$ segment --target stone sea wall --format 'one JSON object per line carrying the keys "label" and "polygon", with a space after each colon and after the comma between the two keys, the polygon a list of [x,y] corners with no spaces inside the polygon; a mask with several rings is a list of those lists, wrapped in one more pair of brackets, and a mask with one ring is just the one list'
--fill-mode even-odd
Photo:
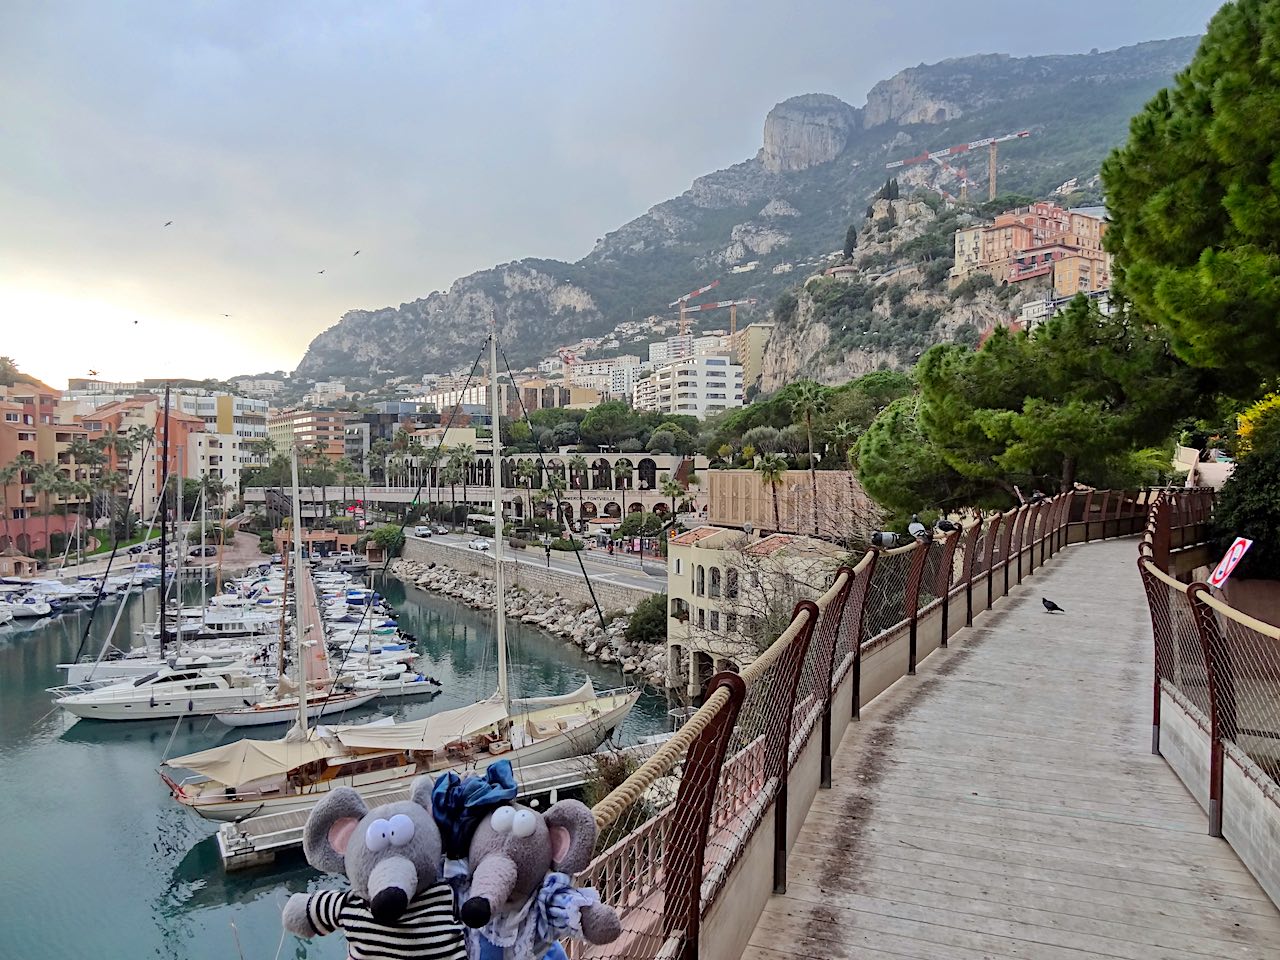
{"label": "stone sea wall", "polygon": [[[664,686],[667,652],[663,644],[630,644],[624,636],[634,605],[613,609],[601,599],[601,606],[609,620],[603,629],[594,606],[586,602],[530,589],[529,583],[508,588],[507,610],[508,618],[538,627],[580,648],[587,658],[606,664],[615,664],[626,674],[659,687]],[[462,571],[444,564],[403,558],[392,562],[391,573],[422,588],[454,598],[476,609],[492,609],[494,604],[494,583],[491,575],[492,559],[481,556],[468,564],[477,569]],[[479,569],[486,558],[488,570]]]}

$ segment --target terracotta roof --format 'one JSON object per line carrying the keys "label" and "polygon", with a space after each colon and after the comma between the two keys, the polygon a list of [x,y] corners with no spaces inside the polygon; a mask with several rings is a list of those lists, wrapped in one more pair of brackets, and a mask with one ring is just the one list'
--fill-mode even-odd
{"label": "terracotta roof", "polygon": [[746,546],[742,553],[753,556],[770,556],[792,543],[794,538],[784,534],[772,534]]}
{"label": "terracotta roof", "polygon": [[704,526],[683,533],[671,539],[670,543],[678,545],[693,545],[702,540],[722,532],[723,528]]}

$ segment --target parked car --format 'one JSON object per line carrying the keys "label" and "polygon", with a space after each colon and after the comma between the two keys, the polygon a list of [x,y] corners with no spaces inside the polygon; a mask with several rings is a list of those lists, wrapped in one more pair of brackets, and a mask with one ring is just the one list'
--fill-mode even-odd
{"label": "parked car", "polygon": [[490,550],[490,543],[487,539],[477,538],[468,542],[468,547],[473,550],[486,551]]}
{"label": "parked car", "polygon": [[215,557],[218,553],[217,545],[193,546],[188,552],[188,556],[193,557]]}
{"label": "parked car", "polygon": [[153,538],[134,545],[127,549],[130,554],[137,554],[158,548],[160,544],[160,538]]}
{"label": "parked car", "polygon": [[432,530],[430,526],[424,525],[419,525],[414,528],[414,536],[428,538],[432,536]]}
{"label": "parked car", "polygon": [[445,526],[437,524],[434,529],[434,532],[439,535],[445,535],[448,533],[448,529]]}

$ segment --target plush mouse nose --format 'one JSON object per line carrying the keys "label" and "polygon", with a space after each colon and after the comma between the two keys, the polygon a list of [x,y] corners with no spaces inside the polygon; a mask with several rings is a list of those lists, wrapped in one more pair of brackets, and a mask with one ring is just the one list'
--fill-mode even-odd
{"label": "plush mouse nose", "polygon": [[373,898],[370,905],[370,909],[374,919],[381,923],[392,923],[401,917],[408,905],[408,898],[405,892],[397,887],[388,887],[378,892]]}

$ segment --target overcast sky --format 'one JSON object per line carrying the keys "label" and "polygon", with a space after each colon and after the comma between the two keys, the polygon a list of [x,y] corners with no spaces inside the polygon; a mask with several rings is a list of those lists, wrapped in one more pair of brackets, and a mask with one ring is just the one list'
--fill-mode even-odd
{"label": "overcast sky", "polygon": [[215,3],[6,0],[0,6],[0,352],[57,386],[92,369],[109,379],[172,375],[221,376],[295,366],[310,339],[352,307],[375,308],[421,297],[472,271],[527,255],[577,260],[606,232],[687,187],[693,178],[755,154],[768,108],[793,94],[827,91],[860,106],[870,85],[910,65],[984,51],[1021,55],[1086,51],[1199,32],[1218,4],[1212,0],[1075,0],[1071,3],[838,0],[614,3],[276,2]]}

